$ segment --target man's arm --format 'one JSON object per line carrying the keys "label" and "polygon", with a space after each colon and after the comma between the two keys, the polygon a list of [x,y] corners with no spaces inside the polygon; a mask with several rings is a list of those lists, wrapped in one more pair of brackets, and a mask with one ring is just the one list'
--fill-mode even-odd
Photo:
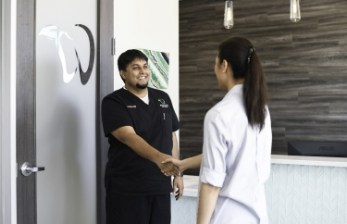
{"label": "man's arm", "polygon": [[199,200],[198,205],[197,224],[209,224],[215,207],[220,189],[220,188],[211,185],[206,183],[201,183],[200,185]]}
{"label": "man's arm", "polygon": [[177,137],[175,132],[173,132],[172,135],[173,148],[172,149],[172,157],[178,159],[179,159],[180,155],[180,153],[178,143]]}
{"label": "man's arm", "polygon": [[124,126],[115,130],[111,133],[114,137],[124,144],[125,144],[129,147],[137,154],[143,158],[153,162],[154,163],[162,170],[164,169],[174,173],[177,175],[179,174],[179,171],[177,167],[172,164],[170,165],[172,166],[167,166],[167,164],[162,164],[162,161],[166,159],[171,158],[172,157],[159,151],[147,143],[143,138],[136,134],[135,130],[130,126]]}
{"label": "man's arm", "polygon": [[[176,200],[178,200],[183,194],[184,185],[183,182],[183,178],[181,174],[181,173],[177,175],[174,175],[173,186],[173,191],[175,195]],[[178,159],[180,158],[179,146],[176,134],[174,131],[172,134],[173,147],[172,150],[172,154],[173,158]],[[168,165],[168,164],[161,163],[164,165]],[[171,164],[169,165],[174,165],[175,164]],[[179,167],[174,166],[177,168]]]}

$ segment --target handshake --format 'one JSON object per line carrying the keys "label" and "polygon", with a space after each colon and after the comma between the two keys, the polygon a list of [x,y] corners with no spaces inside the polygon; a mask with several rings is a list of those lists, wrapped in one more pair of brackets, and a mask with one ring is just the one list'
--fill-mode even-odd
{"label": "handshake", "polygon": [[176,159],[172,157],[168,157],[159,164],[159,167],[162,173],[166,176],[183,176],[183,170],[184,172],[182,165],[182,160]]}
{"label": "handshake", "polygon": [[158,166],[163,174],[167,176],[183,176],[183,172],[188,169],[201,167],[200,166],[202,158],[202,154],[201,154],[181,160],[168,156],[158,164]]}

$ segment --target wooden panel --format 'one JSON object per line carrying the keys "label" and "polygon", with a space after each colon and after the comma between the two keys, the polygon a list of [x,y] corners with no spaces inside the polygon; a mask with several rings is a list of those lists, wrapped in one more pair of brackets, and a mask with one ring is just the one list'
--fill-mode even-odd
{"label": "wooden panel", "polygon": [[268,82],[270,97],[269,105],[272,118],[273,138],[273,154],[287,154],[287,140],[334,140],[339,141],[347,139],[347,134],[345,130],[347,125],[347,67],[347,13],[347,2],[343,0],[329,0],[301,1],[301,10],[302,20],[298,23],[292,23],[289,19],[289,0],[272,1],[268,0],[260,1],[253,0],[235,1],[234,6],[235,24],[233,29],[229,30],[222,29],[224,5],[223,1],[211,1],[192,0],[188,1],[180,1],[180,98],[181,142],[182,158],[201,152],[203,116],[209,108],[222,98],[225,93],[218,89],[213,70],[214,59],[218,45],[222,40],[234,36],[244,36],[252,41],[263,63]]}
{"label": "wooden panel", "polygon": [[[17,151],[17,163],[19,167],[23,162],[28,161],[33,164],[36,164],[35,119],[35,39],[34,35],[35,29],[35,1],[31,0],[19,0],[17,3],[17,55],[16,100],[16,121],[17,139],[16,143]],[[25,177],[18,173],[17,182],[17,224],[36,224],[36,175]]]}

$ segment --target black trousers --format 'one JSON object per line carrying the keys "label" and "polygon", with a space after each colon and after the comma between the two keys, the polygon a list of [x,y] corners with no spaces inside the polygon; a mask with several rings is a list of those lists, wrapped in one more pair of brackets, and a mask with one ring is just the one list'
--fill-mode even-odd
{"label": "black trousers", "polygon": [[111,193],[107,193],[106,200],[106,216],[107,224],[170,224],[171,220],[171,205],[170,194],[152,195],[126,195]]}

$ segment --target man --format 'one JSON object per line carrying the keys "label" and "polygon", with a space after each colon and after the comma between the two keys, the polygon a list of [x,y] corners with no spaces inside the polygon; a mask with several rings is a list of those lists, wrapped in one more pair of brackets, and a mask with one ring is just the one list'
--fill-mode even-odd
{"label": "man", "polygon": [[[106,202],[107,224],[169,224],[171,219],[170,210],[170,193],[174,188],[176,200],[183,194],[183,182],[178,169],[170,163],[166,164],[162,163],[166,158],[179,158],[179,150],[175,132],[180,126],[169,96],[163,91],[147,87],[150,76],[150,71],[147,63],[149,59],[139,50],[128,50],[120,55],[118,59],[118,68],[122,79],[125,83],[124,87],[110,94],[103,99],[102,106],[102,117],[105,134],[109,141],[110,145],[105,177],[106,193]],[[176,173],[173,182],[173,188],[171,184],[171,178],[161,173]]]}

